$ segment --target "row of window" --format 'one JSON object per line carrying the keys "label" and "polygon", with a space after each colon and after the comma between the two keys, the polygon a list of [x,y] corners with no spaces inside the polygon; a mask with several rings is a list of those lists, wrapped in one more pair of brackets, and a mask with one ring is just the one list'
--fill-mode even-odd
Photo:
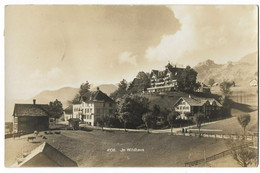
{"label": "row of window", "polygon": [[189,110],[189,106],[180,106],[180,105],[176,108],[179,110]]}

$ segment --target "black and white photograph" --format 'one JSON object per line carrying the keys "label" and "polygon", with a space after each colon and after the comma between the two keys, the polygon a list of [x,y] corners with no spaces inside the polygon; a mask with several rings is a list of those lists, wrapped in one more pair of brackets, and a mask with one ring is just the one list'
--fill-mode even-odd
{"label": "black and white photograph", "polygon": [[255,5],[205,5],[194,4],[172,5],[142,4],[124,5],[80,4],[56,5],[52,4],[20,5],[11,4],[4,7],[4,44],[5,76],[4,121],[5,125],[4,138],[4,164],[5,168],[36,167],[205,167],[258,167],[258,140],[259,135],[258,126],[258,19],[259,7]]}

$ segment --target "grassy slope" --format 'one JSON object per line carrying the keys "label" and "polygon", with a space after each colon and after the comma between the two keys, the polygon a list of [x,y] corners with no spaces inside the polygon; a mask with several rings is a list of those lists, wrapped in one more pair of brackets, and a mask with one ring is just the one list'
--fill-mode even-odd
{"label": "grassy slope", "polygon": [[[238,134],[242,135],[243,134],[243,130],[239,123],[238,122],[236,117],[234,117],[227,119],[218,121],[218,122],[203,126],[201,129],[219,129],[223,131],[219,132],[208,132],[206,133],[211,133],[228,134]],[[258,130],[258,112],[256,111],[250,113],[251,119],[250,123],[248,125],[246,130],[251,131],[247,134],[252,134],[252,132],[257,132]],[[195,127],[191,129],[197,129]]]}
{"label": "grassy slope", "polygon": [[[184,166],[184,163],[190,161],[203,158],[204,149],[205,149],[206,157],[220,152],[226,149],[225,141],[221,140],[216,141],[210,138],[185,137],[183,136],[172,136],[164,134],[129,133],[119,132],[108,132],[94,131],[90,132],[80,131],[62,131],[62,135],[48,135],[47,141],[52,145],[77,162],[79,166],[148,166]],[[29,151],[39,145],[41,143],[30,143],[25,141],[25,139],[16,140],[10,139],[5,140],[6,146],[6,153],[9,153],[5,156],[6,166],[10,166],[15,161],[15,157],[23,152]],[[143,149],[146,150],[143,152],[120,152],[121,149],[127,147]],[[107,148],[115,148],[117,152],[107,152]]]}

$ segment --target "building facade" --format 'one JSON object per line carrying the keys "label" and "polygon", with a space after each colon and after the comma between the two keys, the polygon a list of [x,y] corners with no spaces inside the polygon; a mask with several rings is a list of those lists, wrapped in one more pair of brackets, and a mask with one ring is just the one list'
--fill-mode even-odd
{"label": "building facade", "polygon": [[174,105],[174,107],[175,111],[179,113],[181,119],[186,119],[184,120],[191,119],[192,119],[194,115],[195,114],[199,112],[203,113],[206,117],[210,118],[213,114],[217,114],[221,109],[222,106],[216,99],[212,98],[204,98],[194,97],[188,96],[190,97],[181,97]]}
{"label": "building facade", "polygon": [[33,104],[15,104],[13,115],[13,133],[22,133],[26,134],[27,133],[31,133],[35,131],[39,131],[48,130],[49,128],[49,105],[41,104],[36,104],[36,99],[35,101],[34,99]]}
{"label": "building facade", "polygon": [[177,79],[184,69],[182,68],[173,67],[169,62],[165,67],[165,70],[161,71],[156,70],[152,70],[151,74],[150,75],[150,81],[151,87],[146,89],[151,93],[160,92],[167,92],[176,90],[177,84]]}
{"label": "building facade", "polygon": [[111,98],[97,88],[97,91],[91,92],[90,93],[88,97],[88,100],[82,100],[81,104],[77,104],[73,105],[73,118],[78,118],[82,121],[87,123],[87,124],[92,126],[96,125],[95,118],[95,117],[102,116],[113,116],[115,112],[116,104]]}

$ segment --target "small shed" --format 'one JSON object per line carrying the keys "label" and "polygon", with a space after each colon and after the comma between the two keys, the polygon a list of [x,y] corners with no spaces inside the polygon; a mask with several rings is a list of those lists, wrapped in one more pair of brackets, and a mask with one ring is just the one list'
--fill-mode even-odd
{"label": "small shed", "polygon": [[74,130],[78,130],[79,128],[79,122],[82,121],[78,118],[71,118],[67,121],[69,121],[69,127],[72,127],[73,129]]}

